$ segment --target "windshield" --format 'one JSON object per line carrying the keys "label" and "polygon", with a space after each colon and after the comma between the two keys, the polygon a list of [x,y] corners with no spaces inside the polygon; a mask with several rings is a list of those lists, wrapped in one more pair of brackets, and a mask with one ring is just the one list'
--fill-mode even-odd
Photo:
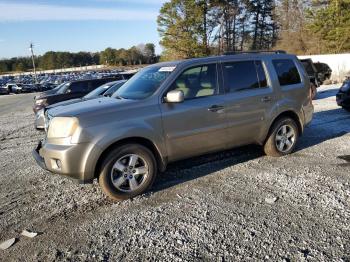
{"label": "windshield", "polygon": [[144,99],[152,95],[160,86],[164,81],[171,73],[172,70],[165,70],[161,67],[152,66],[152,67],[146,68],[142,70],[135,75],[122,86],[119,90],[114,93],[112,97],[120,97],[126,99],[130,99],[139,100]]}
{"label": "windshield", "polygon": [[57,91],[58,90],[64,85],[66,84],[64,83],[61,84],[52,89],[53,91]]}
{"label": "windshield", "polygon": [[66,83],[65,83],[60,87],[56,93],[57,94],[64,94],[68,88],[71,84],[72,83],[68,82]]}
{"label": "windshield", "polygon": [[101,95],[113,85],[113,82],[109,83],[107,83],[97,88],[86,95],[83,97],[87,99],[95,98]]}
{"label": "windshield", "polygon": [[340,89],[342,91],[346,92],[350,90],[350,81],[345,81]]}

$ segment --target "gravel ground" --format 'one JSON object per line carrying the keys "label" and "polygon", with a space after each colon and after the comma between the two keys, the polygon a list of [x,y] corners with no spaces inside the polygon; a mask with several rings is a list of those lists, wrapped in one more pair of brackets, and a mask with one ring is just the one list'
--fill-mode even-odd
{"label": "gravel ground", "polygon": [[[315,102],[315,113],[313,122],[306,130],[294,154],[280,158],[265,157],[260,147],[250,146],[196,158],[172,164],[166,172],[160,175],[151,192],[129,201],[113,203],[104,196],[96,183],[92,185],[78,185],[69,180],[56,175],[52,175],[40,169],[33,160],[31,152],[43,134],[33,129],[33,114],[30,109],[33,95],[0,96],[0,242],[17,236],[17,242],[10,248],[4,251],[0,250],[0,261],[111,261],[122,260],[133,261],[156,260],[178,261],[187,260],[234,261],[238,260],[309,261],[350,261],[350,114],[336,106],[335,100],[336,86],[323,86],[319,91],[318,98]],[[18,236],[25,229],[41,233],[33,239]]]}

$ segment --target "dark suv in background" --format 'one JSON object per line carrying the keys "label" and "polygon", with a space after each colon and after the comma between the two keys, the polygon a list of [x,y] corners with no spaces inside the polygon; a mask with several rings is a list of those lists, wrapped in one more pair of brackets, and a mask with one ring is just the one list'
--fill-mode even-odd
{"label": "dark suv in background", "polygon": [[34,103],[33,110],[36,114],[40,110],[47,106],[63,101],[82,97],[94,90],[98,87],[106,83],[114,81],[123,79],[123,77],[119,75],[109,78],[83,80],[67,82],[60,87],[59,89],[54,92],[43,93],[35,97],[35,101]]}
{"label": "dark suv in background", "polygon": [[310,85],[312,92],[312,97],[313,99],[316,97],[317,93],[317,88],[320,87],[321,84],[322,86],[323,80],[319,78],[318,70],[316,68],[312,60],[313,59],[302,59],[300,60],[306,71],[310,80],[311,85]]}
{"label": "dark suv in background", "polygon": [[326,63],[316,62],[318,63],[314,63],[314,65],[316,68],[317,69],[319,78],[323,81],[324,81],[331,78],[332,72],[331,68]]}

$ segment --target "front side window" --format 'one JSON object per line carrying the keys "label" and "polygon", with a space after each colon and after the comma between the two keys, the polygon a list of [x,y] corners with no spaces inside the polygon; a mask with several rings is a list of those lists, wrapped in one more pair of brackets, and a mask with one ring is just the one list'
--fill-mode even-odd
{"label": "front side window", "polygon": [[236,62],[229,62],[223,63],[223,71],[225,87],[227,92],[235,92],[245,90],[267,87],[267,81],[265,72],[261,61],[240,61]]}
{"label": "front side window", "polygon": [[277,59],[279,60],[274,60],[272,61],[275,69],[278,76],[279,82],[281,86],[290,85],[301,83],[301,79],[299,73],[295,64],[292,59]]}
{"label": "front side window", "polygon": [[185,100],[201,97],[213,95],[217,93],[217,71],[216,64],[209,64],[211,65],[206,65],[194,67],[186,70],[176,79],[172,86],[170,90],[179,90],[183,91]]}
{"label": "front side window", "polygon": [[117,83],[110,87],[107,91],[102,94],[105,96],[112,96],[114,92],[115,93],[125,82],[120,82],[118,83]]}

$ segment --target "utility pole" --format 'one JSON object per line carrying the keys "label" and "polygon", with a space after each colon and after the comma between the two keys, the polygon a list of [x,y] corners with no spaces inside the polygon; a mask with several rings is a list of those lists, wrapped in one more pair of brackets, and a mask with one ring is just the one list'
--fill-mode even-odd
{"label": "utility pole", "polygon": [[29,49],[31,52],[32,61],[34,73],[34,80],[35,84],[37,84],[37,80],[36,69],[34,57],[34,53],[33,49],[34,47],[33,43],[30,43],[30,45]]}

